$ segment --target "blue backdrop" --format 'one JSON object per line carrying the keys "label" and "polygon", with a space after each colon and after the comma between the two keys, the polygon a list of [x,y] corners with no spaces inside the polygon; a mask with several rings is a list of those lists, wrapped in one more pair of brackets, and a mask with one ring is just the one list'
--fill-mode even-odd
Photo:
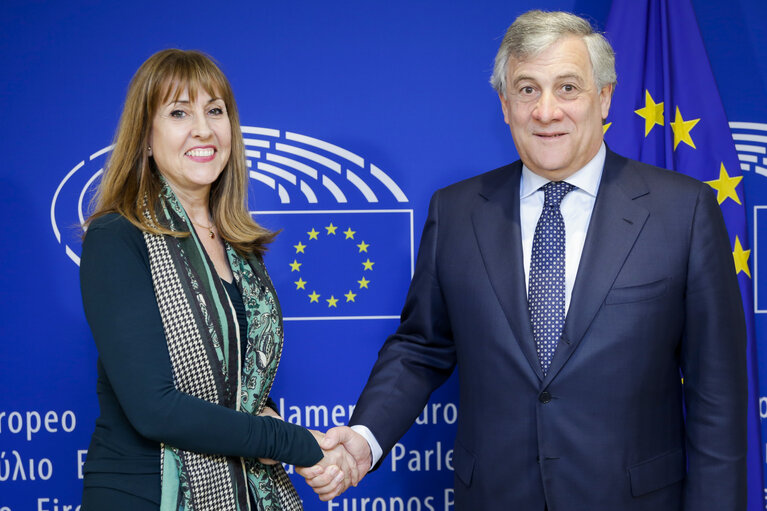
{"label": "blue backdrop", "polygon": [[[284,230],[266,260],[284,306],[286,346],[274,394],[287,420],[323,430],[346,422],[382,341],[396,326],[431,193],[440,187],[517,159],[496,95],[487,83],[498,44],[510,21],[530,8],[569,10],[589,17],[604,30],[612,4],[611,0],[444,2],[256,2],[234,1],[218,6],[192,0],[182,3],[27,2],[9,0],[0,4],[0,49],[5,63],[0,84],[3,118],[0,134],[6,153],[0,172],[3,263],[0,279],[3,313],[0,323],[0,511],[76,509],[81,497],[81,467],[98,410],[95,393],[95,348],[83,316],[78,285],[79,225],[93,182],[104,164],[130,77],[149,55],[165,47],[198,48],[214,56],[232,82],[239,106],[251,168],[251,207],[264,225]],[[753,313],[757,342],[751,359],[767,384],[767,5],[761,0],[697,1],[692,2],[738,153],[750,251],[748,262],[755,293]],[[452,506],[452,447],[458,398],[454,379],[434,394],[431,403],[379,471],[332,503],[320,503],[297,477],[296,484],[308,510],[449,510]],[[755,436],[749,509],[764,509],[762,473],[767,446]],[[754,436],[767,412],[767,385],[752,394]]]}

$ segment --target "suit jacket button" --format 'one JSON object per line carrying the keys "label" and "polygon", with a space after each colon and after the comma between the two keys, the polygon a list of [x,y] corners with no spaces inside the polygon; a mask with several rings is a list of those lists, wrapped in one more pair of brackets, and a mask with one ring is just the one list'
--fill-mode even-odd
{"label": "suit jacket button", "polygon": [[539,400],[540,402],[545,404],[550,402],[552,398],[551,394],[547,391],[543,391],[539,396]]}

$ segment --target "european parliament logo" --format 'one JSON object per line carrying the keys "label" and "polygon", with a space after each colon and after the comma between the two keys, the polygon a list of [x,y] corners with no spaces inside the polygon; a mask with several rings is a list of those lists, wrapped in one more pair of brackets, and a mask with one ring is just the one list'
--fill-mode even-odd
{"label": "european parliament logo", "polygon": [[[255,207],[252,213],[258,222],[281,233],[270,247],[265,259],[279,296],[285,320],[352,319],[398,318],[414,266],[413,210],[401,207],[409,201],[401,188],[386,172],[353,152],[325,141],[292,132],[260,127],[242,126],[250,179],[249,200]],[[50,216],[54,236],[69,258],[80,264],[80,226],[88,215],[88,205],[112,147],[108,146],[95,152],[72,168],[60,182],[51,201]]]}
{"label": "european parliament logo", "polygon": [[[740,167],[744,174],[751,173],[767,179],[767,123],[739,122],[729,123],[740,163]],[[752,259],[753,265],[754,299],[754,313],[767,313],[767,205],[754,205],[751,221],[753,228]],[[767,181],[760,181],[767,185]]]}
{"label": "european parliament logo", "polygon": [[253,200],[260,207],[252,213],[259,223],[273,230],[282,230],[265,259],[282,304],[285,321],[328,319],[370,319],[397,318],[413,271],[413,210],[400,208],[408,199],[397,184],[385,172],[359,155],[333,144],[300,134],[260,128],[243,127],[251,178],[273,189],[279,202],[270,209],[264,209],[264,197]]}

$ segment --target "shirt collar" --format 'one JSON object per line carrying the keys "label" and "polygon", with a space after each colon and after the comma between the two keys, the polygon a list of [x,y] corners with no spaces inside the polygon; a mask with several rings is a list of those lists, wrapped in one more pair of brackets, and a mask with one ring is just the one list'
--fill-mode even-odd
{"label": "shirt collar", "polygon": [[[567,178],[565,181],[582,190],[594,197],[596,197],[603,170],[606,154],[606,147],[603,141],[598,152],[583,168],[582,168]],[[533,172],[523,164],[520,186],[520,198],[526,198],[539,190],[541,186],[545,185],[549,180]]]}

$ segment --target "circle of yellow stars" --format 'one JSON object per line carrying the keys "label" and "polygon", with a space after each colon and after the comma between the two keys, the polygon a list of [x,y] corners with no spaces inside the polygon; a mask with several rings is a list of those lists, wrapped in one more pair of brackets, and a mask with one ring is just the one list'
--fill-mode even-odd
{"label": "circle of yellow stars", "polygon": [[[358,286],[355,290],[349,289],[347,293],[343,294],[346,303],[350,302],[354,302],[359,292],[363,289],[369,289],[370,280],[366,278],[365,272],[369,271],[372,272],[375,262],[370,260],[368,253],[368,249],[371,245],[363,240],[356,244],[359,254],[365,254],[366,260],[361,262],[363,275],[361,279],[357,281]],[[357,241],[355,238],[356,232],[349,227],[344,231],[337,233],[338,227],[331,222],[326,227],[320,228],[325,230],[324,236],[335,236],[344,235],[345,240]],[[299,254],[306,254],[306,250],[312,240],[318,240],[322,232],[313,228],[306,233],[308,236],[307,245],[300,241],[294,246],[296,257]],[[308,291],[308,282],[300,276],[298,280],[293,282],[296,286],[296,290]],[[316,289],[312,289],[311,293],[307,295],[310,303],[320,303],[321,294],[317,293]],[[337,308],[337,305],[341,298],[337,298],[331,294],[329,298],[324,299],[327,304],[328,308]],[[289,264],[292,272],[300,272],[302,264],[297,257]]]}

